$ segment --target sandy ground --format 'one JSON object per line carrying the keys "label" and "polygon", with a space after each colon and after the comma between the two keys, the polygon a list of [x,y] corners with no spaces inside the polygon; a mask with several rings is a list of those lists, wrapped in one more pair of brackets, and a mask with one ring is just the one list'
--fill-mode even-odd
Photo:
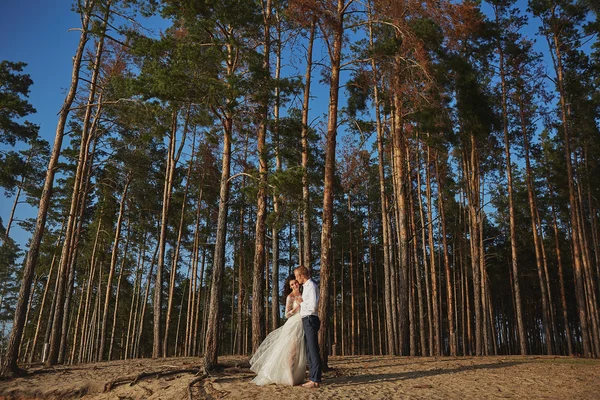
{"label": "sandy ground", "polygon": [[[250,382],[254,375],[247,368],[247,357],[219,357],[222,368],[202,380],[195,374],[203,361],[198,358],[182,358],[131,360],[52,368],[33,368],[30,376],[0,382],[0,399],[63,399],[72,398],[95,399],[162,399],[166,400],[191,399],[370,399],[488,399],[509,398],[532,399],[600,399],[600,360],[594,360],[563,357],[463,357],[423,358],[376,356],[330,357],[330,371],[324,374],[324,381],[319,390],[271,385],[259,388]],[[162,376],[144,374],[162,372]],[[109,389],[110,381],[115,384]],[[131,382],[138,376],[137,382]],[[188,386],[195,380],[194,386]]]}

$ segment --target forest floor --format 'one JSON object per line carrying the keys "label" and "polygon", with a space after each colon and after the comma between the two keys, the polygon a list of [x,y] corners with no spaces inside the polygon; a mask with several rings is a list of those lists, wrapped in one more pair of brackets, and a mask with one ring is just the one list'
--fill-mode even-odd
{"label": "forest floor", "polygon": [[220,368],[209,376],[197,374],[201,369],[202,358],[141,359],[49,368],[31,367],[29,376],[0,382],[0,399],[162,399],[167,400],[190,399],[354,399],[484,399],[510,398],[533,399],[600,399],[600,360],[563,357],[537,356],[453,357],[332,356],[329,362],[331,370],[325,373],[321,387],[316,389],[270,385],[259,387],[249,382],[255,376],[248,368],[248,357],[225,356],[219,358]]}

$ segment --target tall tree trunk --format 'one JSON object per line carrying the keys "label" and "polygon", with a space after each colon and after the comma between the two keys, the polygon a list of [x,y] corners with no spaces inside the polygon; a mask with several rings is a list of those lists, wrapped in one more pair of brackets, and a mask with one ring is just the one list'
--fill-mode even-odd
{"label": "tall tree trunk", "polygon": [[451,275],[448,244],[447,243],[447,235],[444,193],[444,180],[440,173],[439,160],[439,152],[435,158],[435,168],[438,184],[438,205],[442,234],[442,242],[446,283],[446,296],[448,311],[448,326],[449,334],[450,356],[457,356],[457,343],[455,323],[455,311],[453,290],[455,286],[450,282],[453,282]]}
{"label": "tall tree trunk", "polygon": [[357,337],[356,332],[356,320],[355,297],[354,268],[354,258],[353,249],[357,247],[353,242],[352,231],[352,227],[351,204],[350,199],[351,193],[348,193],[348,197],[347,202],[348,206],[349,226],[348,235],[349,233],[349,266],[350,288],[350,322],[351,326],[350,335],[350,355],[356,355],[356,341]]}
{"label": "tall tree trunk", "polygon": [[374,306],[375,300],[373,294],[373,289],[376,283],[374,268],[375,260],[375,255],[373,249],[373,236],[371,222],[371,210],[368,204],[367,206],[368,210],[367,215],[367,223],[369,258],[369,274],[368,274],[370,283],[368,287],[368,296],[369,300],[368,304],[370,316],[369,323],[371,342],[371,347],[370,354],[375,355],[376,353],[375,327],[374,314]]}
{"label": "tall tree trunk", "polygon": [[[245,256],[244,252],[245,244],[245,233],[244,229],[245,223],[245,208],[244,195],[246,184],[246,176],[242,176],[241,195],[240,220],[238,251],[238,288],[237,321],[238,336],[236,341],[238,344],[237,353],[240,354],[245,353],[245,348],[243,345],[244,331],[243,327],[245,310],[243,306],[246,293],[245,292],[245,283],[243,277],[245,266]],[[243,164],[243,172],[247,173],[248,140],[248,135],[245,136],[245,146]]]}
{"label": "tall tree trunk", "polygon": [[[173,300],[179,260],[184,223],[185,211],[187,204],[187,199],[189,188],[192,166],[194,161],[196,133],[194,132],[192,143],[192,152],[190,158],[186,175],[186,182],[184,190],[181,210],[179,224],[177,239],[174,252],[170,276],[168,300],[165,324],[165,329],[162,347],[163,347],[163,356],[168,358],[168,341],[173,304]],[[190,113],[189,107],[186,118],[186,127],[183,129],[187,130]]]}
{"label": "tall tree trunk", "polygon": [[[28,361],[31,364],[33,361],[35,356],[36,346],[40,331],[43,314],[48,293],[56,260],[56,252],[54,252],[50,266],[48,277],[42,298],[41,304],[33,340],[32,349]],[[62,237],[66,223],[66,219],[62,226],[60,233],[55,246],[58,246],[62,239]]]}
{"label": "tall tree trunk", "polygon": [[[119,245],[121,238],[121,233],[127,194],[131,178],[128,176],[125,182],[123,191],[119,205],[119,212],[116,225],[115,236],[113,242],[111,259],[105,295],[100,336],[100,345],[98,357],[99,360],[104,360],[104,354],[106,333],[108,321],[108,315],[110,302],[113,288],[112,283],[116,268],[116,264],[118,255]],[[122,257],[126,257],[125,252]]]}
{"label": "tall tree trunk", "polygon": [[[424,209],[423,211],[424,205],[421,188],[421,171],[420,158],[417,173],[417,191],[419,206],[421,240],[423,267],[423,273],[425,280],[425,289],[427,313],[427,324],[425,324],[425,320],[423,319],[421,327],[421,335],[424,336],[426,325],[428,328],[428,341],[422,343],[423,355],[434,356],[434,350],[433,318],[432,301],[430,278],[430,273],[427,271],[430,270],[427,254],[426,223]],[[425,337],[421,339],[424,341]],[[420,283],[420,277],[418,281]]]}
{"label": "tall tree trunk", "polygon": [[[382,124],[380,110],[380,103],[378,85],[379,81],[375,59],[371,58],[371,67],[374,75],[373,94],[373,100],[375,109],[378,153],[378,170],[382,223],[383,249],[384,289],[383,288],[384,296],[385,321],[387,336],[387,354],[395,354],[395,348],[393,338],[394,328],[392,324],[392,301],[390,287],[391,274],[390,265],[391,254],[390,253],[389,232],[390,227],[385,182],[384,161],[384,150],[383,146],[384,138],[384,130]],[[372,11],[370,7],[369,12],[369,44],[372,49],[374,45],[373,40],[372,15]]]}
{"label": "tall tree trunk", "polygon": [[[227,221],[229,206],[231,151],[231,145],[233,129],[233,121],[232,112],[227,107],[222,120],[224,133],[223,141],[222,165],[220,182],[219,205],[215,247],[214,252],[212,278],[209,309],[205,338],[204,353],[204,365],[207,370],[211,370],[216,366],[218,354],[218,339],[219,323],[221,316],[221,297],[223,285],[223,276],[225,265],[225,252],[227,229]],[[233,49],[231,44],[226,47],[228,52],[227,67],[227,76],[232,77],[235,70]],[[229,99],[227,104],[231,103],[234,99]]]}
{"label": "tall tree trunk", "polygon": [[584,357],[590,357],[592,351],[588,326],[588,317],[587,308],[585,300],[585,289],[584,278],[582,270],[582,239],[580,236],[580,231],[577,213],[577,206],[575,182],[572,161],[571,141],[567,116],[567,102],[563,77],[564,73],[561,48],[557,33],[553,31],[553,43],[554,57],[560,103],[566,165],[569,194],[570,216],[571,227],[573,232],[573,266],[575,290],[578,314],[581,330],[581,336]]}
{"label": "tall tree trunk", "polygon": [[[196,314],[196,319],[194,323],[194,327],[193,354],[196,355],[200,352],[200,348],[205,346],[205,340],[206,326],[208,322],[207,303],[207,296],[202,297],[206,262],[206,257],[207,249],[204,247],[202,254],[201,269],[199,279],[199,287],[196,305],[196,309],[198,310],[202,309],[202,315],[200,319],[199,310]],[[212,289],[209,285],[206,289]],[[202,326],[200,328],[200,322],[202,322]]]}
{"label": "tall tree trunk", "polygon": [[473,280],[473,290],[474,294],[473,303],[475,318],[475,355],[482,355],[482,323],[481,306],[482,302],[480,264],[479,238],[480,232],[479,228],[481,215],[480,205],[480,179],[478,154],[476,141],[474,134],[469,134],[469,148],[464,150],[463,159],[466,183],[468,203],[468,223],[470,238],[469,244],[471,256],[471,264]]}
{"label": "tall tree trunk", "polygon": [[110,344],[108,350],[108,361],[112,360],[112,354],[114,342],[116,326],[117,324],[117,318],[119,306],[120,292],[122,279],[124,274],[124,267],[127,260],[127,253],[130,241],[131,233],[131,228],[129,225],[128,229],[128,233],[123,252],[123,256],[120,268],[116,291],[114,308],[113,313],[113,319],[112,323],[111,332]]}
{"label": "tall tree trunk", "polygon": [[154,267],[157,261],[157,255],[159,250],[159,246],[156,246],[148,273],[146,281],[146,285],[145,294],[141,300],[141,304],[142,309],[139,318],[138,325],[138,329],[134,351],[134,355],[133,358],[138,358],[140,349],[139,348],[141,339],[143,332],[145,315],[151,286]]}
{"label": "tall tree trunk", "polygon": [[[255,247],[253,269],[252,312],[252,351],[255,352],[265,337],[265,316],[264,304],[262,300],[264,292],[265,260],[266,211],[267,195],[267,150],[265,146],[267,127],[269,95],[265,93],[260,93],[262,102],[259,106],[260,122],[258,130],[257,147],[259,163],[259,177],[257,201],[257,209],[255,233]],[[266,78],[270,77],[270,34],[271,0],[266,0],[266,6],[263,11],[264,27],[264,42],[263,67]]]}
{"label": "tall tree trunk", "polygon": [[552,338],[548,321],[549,313],[549,292],[547,292],[547,284],[542,263],[544,262],[542,255],[543,251],[540,236],[541,227],[540,222],[537,217],[538,216],[536,202],[536,197],[533,186],[531,165],[529,153],[530,153],[527,129],[527,123],[525,117],[524,104],[520,95],[519,97],[519,112],[524,148],[526,168],[526,179],[528,194],[528,200],[531,217],[532,229],[536,258],[536,264],[542,299],[542,319],[545,332],[546,344],[546,351],[548,355],[552,354]]}
{"label": "tall tree trunk", "polygon": [[140,247],[135,277],[133,284],[133,291],[130,305],[130,309],[128,322],[124,355],[125,360],[131,357],[131,350],[133,347],[133,341],[135,329],[135,320],[137,317],[138,306],[139,301],[137,301],[140,295],[141,283],[141,276],[145,260],[145,254],[147,235],[145,231],[142,235],[143,239]]}
{"label": "tall tree trunk", "polygon": [[196,343],[195,336],[195,323],[199,310],[196,306],[196,299],[198,292],[198,271],[200,244],[200,222],[202,206],[202,200],[204,188],[205,177],[205,173],[203,173],[201,178],[200,189],[197,201],[196,202],[196,214],[194,232],[193,251],[191,263],[190,288],[188,296],[188,303],[184,351],[185,356],[191,356],[193,353],[194,343]]}
{"label": "tall tree trunk", "polygon": [[[279,208],[280,200],[280,195],[276,192],[273,196],[273,211],[276,217],[272,229],[272,281],[271,300],[272,304],[271,311],[271,331],[277,329],[279,322],[279,230],[280,212]],[[280,172],[282,168],[282,164],[279,146],[279,128],[280,106],[280,87],[276,85],[275,92],[275,100],[273,112],[274,114],[274,125],[273,130],[275,149],[276,171]],[[281,31],[281,23],[279,14],[276,14],[276,56],[275,81],[279,82],[281,71],[281,58],[282,54]],[[301,246],[299,246],[300,253],[302,254]]]}
{"label": "tall tree trunk", "polygon": [[[416,281],[419,322],[418,326],[419,330],[419,342],[421,351],[420,356],[426,356],[427,354],[426,327],[424,310],[422,288],[421,275],[419,266],[418,247],[418,242],[416,238],[417,231],[415,219],[414,201],[414,197],[412,194],[409,198],[409,211],[411,227],[414,239],[412,240],[413,244],[414,264],[414,281]],[[421,172],[417,170],[418,177]],[[423,232],[422,228],[420,232]]]}
{"label": "tall tree trunk", "polygon": [[157,358],[165,355],[162,350],[161,332],[162,328],[162,303],[163,275],[165,259],[168,225],[168,217],[173,186],[173,182],[176,165],[179,159],[186,140],[187,131],[189,122],[191,105],[188,105],[184,127],[180,144],[176,151],[177,141],[178,119],[179,109],[177,105],[172,105],[173,109],[172,114],[171,130],[169,140],[169,147],[166,164],[161,219],[161,228],[158,246],[159,251],[157,265],[157,270],[153,302],[154,319],[153,330],[153,350],[152,357]]}
{"label": "tall tree trunk", "polygon": [[83,284],[80,288],[79,304],[75,324],[75,330],[73,336],[72,346],[71,353],[69,359],[69,364],[73,364],[77,347],[78,336],[80,324],[81,310],[83,306],[83,300],[84,288]]}
{"label": "tall tree trunk", "polygon": [[331,22],[331,32],[332,36],[329,50],[331,66],[330,73],[330,85],[327,132],[325,155],[325,170],[323,196],[322,227],[321,238],[320,291],[320,301],[318,307],[319,318],[322,322],[318,335],[322,368],[328,371],[328,357],[329,353],[328,344],[329,331],[328,331],[331,267],[331,259],[330,246],[333,227],[333,191],[335,163],[339,93],[340,72],[344,27],[344,17],[346,8],[352,1],[346,4],[344,0],[337,0],[337,8],[333,15],[334,22]]}
{"label": "tall tree trunk", "polygon": [[303,263],[310,270],[312,267],[311,244],[310,218],[311,220],[310,195],[308,173],[308,123],[310,96],[311,79],[312,69],[312,56],[316,25],[316,20],[311,21],[307,47],[305,81],[302,114],[302,128],[301,132],[302,154],[301,160],[303,171],[302,182],[303,220]]}
{"label": "tall tree trunk", "polygon": [[[396,202],[397,224],[398,259],[400,271],[399,278],[398,303],[399,337],[397,352],[400,355],[404,354],[406,347],[405,342],[408,332],[408,237],[408,227],[406,213],[406,182],[405,161],[406,147],[405,138],[403,130],[402,107],[399,90],[399,82],[394,82],[395,86],[393,96],[394,113],[392,133],[393,155],[394,192]],[[396,62],[400,66],[400,61],[397,57]]]}
{"label": "tall tree trunk", "polygon": [[[93,285],[97,262],[96,254],[98,247],[99,238],[102,224],[102,213],[99,215],[97,225],[98,223],[94,244],[90,261],[90,267],[86,292],[86,296],[83,320],[83,326],[88,327],[88,314],[90,309]],[[82,332],[80,351],[78,357],[78,362],[83,362],[83,353],[90,336],[91,331],[83,329]]]}
{"label": "tall tree trunk", "polygon": [[[523,321],[522,302],[521,298],[518,268],[517,238],[516,231],[515,211],[513,201],[513,190],[511,156],[509,137],[507,93],[504,54],[503,47],[499,41],[497,47],[499,54],[499,62],[501,83],[502,101],[502,115],[505,151],[505,157],[507,180],[508,202],[511,254],[511,264],[513,276],[513,291],[515,299],[517,325],[519,336],[520,351],[521,355],[527,355],[527,350],[526,335]],[[546,307],[544,304],[543,322],[547,331],[548,329],[546,314]],[[498,17],[496,13],[496,21]],[[545,297],[543,301],[545,305]]]}
{"label": "tall tree trunk", "polygon": [[432,300],[433,322],[431,329],[433,330],[434,344],[432,351],[433,356],[442,356],[441,340],[440,317],[440,313],[439,309],[441,304],[439,300],[438,287],[438,282],[435,255],[435,248],[433,232],[434,226],[431,181],[432,177],[430,171],[431,167],[430,156],[430,150],[428,146],[427,151],[427,157],[425,166],[426,176],[426,195],[427,201],[428,237],[429,247],[430,269],[431,278]]}

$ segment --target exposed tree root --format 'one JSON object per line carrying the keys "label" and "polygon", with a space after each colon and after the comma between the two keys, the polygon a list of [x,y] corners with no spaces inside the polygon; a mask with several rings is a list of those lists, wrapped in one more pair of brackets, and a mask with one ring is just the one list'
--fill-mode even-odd
{"label": "exposed tree root", "polygon": [[110,391],[114,388],[121,385],[128,384],[132,386],[136,384],[140,381],[151,377],[155,377],[159,378],[171,375],[187,373],[199,374],[202,369],[200,368],[186,368],[184,369],[180,369],[166,370],[150,372],[143,372],[137,375],[133,376],[119,378],[109,382],[105,383],[104,388],[104,392]]}
{"label": "exposed tree root", "polygon": [[201,375],[193,379],[188,385],[188,396],[189,400],[194,400],[193,393],[193,386],[199,382],[200,382],[209,376],[205,369],[204,369]]}
{"label": "exposed tree root", "polygon": [[28,371],[17,366],[4,366],[0,371],[0,380],[5,380],[18,377],[23,377],[28,375]]}

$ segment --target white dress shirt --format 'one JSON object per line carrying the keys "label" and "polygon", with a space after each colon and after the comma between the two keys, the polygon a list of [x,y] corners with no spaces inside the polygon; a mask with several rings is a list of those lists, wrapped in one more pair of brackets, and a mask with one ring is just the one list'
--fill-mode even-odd
{"label": "white dress shirt", "polygon": [[318,288],[316,284],[312,279],[308,279],[303,285],[303,290],[302,297],[303,301],[300,308],[300,314],[302,318],[312,315],[318,316],[318,310],[319,292]]}

